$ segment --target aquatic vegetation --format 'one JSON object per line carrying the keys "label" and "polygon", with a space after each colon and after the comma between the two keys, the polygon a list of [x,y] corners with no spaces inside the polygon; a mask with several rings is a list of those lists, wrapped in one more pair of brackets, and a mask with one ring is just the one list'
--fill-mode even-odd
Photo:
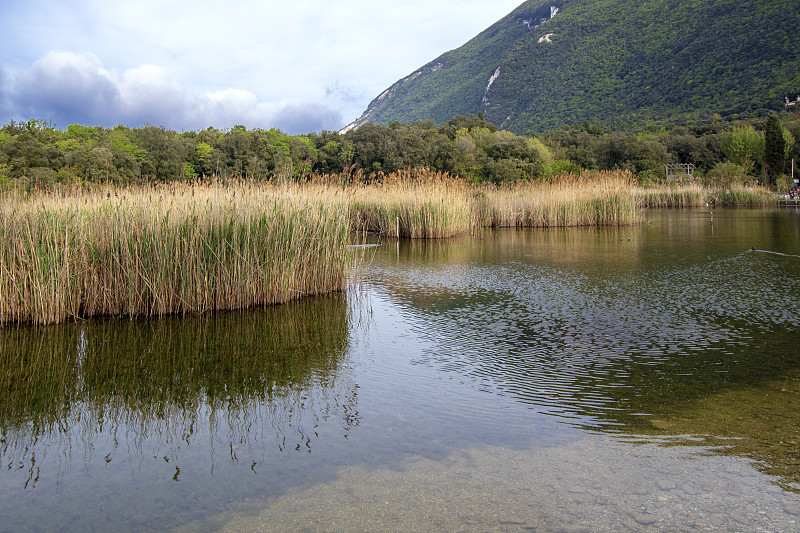
{"label": "aquatic vegetation", "polygon": [[426,238],[443,238],[468,233],[483,227],[551,227],[624,225],[641,221],[641,211],[632,190],[633,177],[628,173],[614,172],[587,173],[580,177],[566,176],[543,181],[525,182],[509,186],[497,186],[490,184],[476,184],[438,172],[415,170],[385,176],[376,182],[353,185],[353,202],[351,209],[354,229],[395,237]]}
{"label": "aquatic vegetation", "polygon": [[481,225],[492,227],[514,226],[519,227],[613,226],[633,224],[641,221],[641,211],[633,190],[633,175],[625,172],[590,172],[579,176],[564,176],[541,182],[531,182],[517,187],[483,188],[484,198],[480,211]]}
{"label": "aquatic vegetation", "polygon": [[91,190],[76,189],[71,192],[35,194],[25,198],[7,198],[0,202],[0,322],[56,323],[71,318],[102,315],[148,317],[270,305],[306,296],[345,290],[353,256],[348,249],[350,234],[347,213],[326,202],[319,202],[295,186],[238,182],[227,185],[211,184],[142,186],[130,188],[97,187]]}
{"label": "aquatic vegetation", "polygon": [[671,208],[701,207],[706,205],[733,206],[774,205],[777,198],[766,188],[741,185],[732,185],[728,187],[707,187],[695,182],[689,184],[668,184],[655,187],[636,187],[636,193],[645,207]]}
{"label": "aquatic vegetation", "polygon": [[444,238],[470,232],[471,228],[471,217],[470,188],[466,182],[443,173],[421,170],[409,170],[379,177],[371,182],[355,183],[352,187],[351,218],[354,230],[401,238]]}
{"label": "aquatic vegetation", "polygon": [[345,290],[360,268],[359,255],[348,247],[353,235],[374,234],[395,238],[430,239],[468,234],[485,227],[619,226],[640,223],[644,207],[689,207],[707,204],[746,205],[775,202],[767,190],[742,187],[716,190],[694,185],[639,188],[630,172],[593,172],[509,185],[477,184],[439,172],[418,169],[366,177],[362,173],[316,176],[297,182],[286,177],[275,181],[238,180],[127,186],[75,186],[21,193],[14,190],[0,196],[0,323],[55,323],[80,317],[103,316],[151,317],[273,305],[302,297]]}

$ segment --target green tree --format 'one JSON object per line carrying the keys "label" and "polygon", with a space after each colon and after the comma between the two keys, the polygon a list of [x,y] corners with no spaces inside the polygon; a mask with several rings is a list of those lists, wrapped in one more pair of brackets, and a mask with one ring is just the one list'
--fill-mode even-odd
{"label": "green tree", "polygon": [[782,132],[785,146],[784,149],[784,165],[788,161],[793,148],[795,143],[795,137],[787,128],[783,128]]}
{"label": "green tree", "polygon": [[760,134],[750,125],[736,126],[732,131],[725,135],[720,146],[722,153],[727,157],[729,161],[740,166],[744,174],[751,174],[754,167],[755,162],[763,148],[763,140]]}
{"label": "green tree", "polygon": [[4,183],[9,180],[10,174],[10,168],[7,164],[3,163],[0,163],[0,186]]}
{"label": "green tree", "polygon": [[764,137],[764,161],[767,173],[767,184],[771,185],[775,184],[777,179],[783,172],[785,167],[786,145],[786,141],[784,137],[783,128],[777,115],[772,114],[768,117]]}

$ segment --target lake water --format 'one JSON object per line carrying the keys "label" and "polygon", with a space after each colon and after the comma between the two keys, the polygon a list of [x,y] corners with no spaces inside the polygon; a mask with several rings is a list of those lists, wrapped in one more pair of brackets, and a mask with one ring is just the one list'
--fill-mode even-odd
{"label": "lake water", "polygon": [[567,531],[800,531],[800,211],[755,209],[709,210],[649,211],[643,226],[605,229],[495,230],[449,241],[389,242],[366,250],[374,256],[362,286],[349,294],[312,299],[264,310],[142,322],[110,319],[38,328],[0,328],[0,531]]}

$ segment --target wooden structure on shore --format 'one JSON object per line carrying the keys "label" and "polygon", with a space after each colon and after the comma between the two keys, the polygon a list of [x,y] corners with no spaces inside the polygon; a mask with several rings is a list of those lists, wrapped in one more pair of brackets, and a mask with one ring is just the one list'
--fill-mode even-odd
{"label": "wooden structure on shore", "polygon": [[695,178],[692,173],[696,168],[693,164],[665,164],[666,174],[666,179],[669,180],[685,179],[686,178],[691,179]]}

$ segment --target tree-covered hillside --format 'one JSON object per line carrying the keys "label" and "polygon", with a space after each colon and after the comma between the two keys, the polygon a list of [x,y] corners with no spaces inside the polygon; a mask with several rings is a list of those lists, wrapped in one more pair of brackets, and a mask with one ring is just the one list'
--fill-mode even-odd
{"label": "tree-covered hillside", "polygon": [[441,124],[456,115],[480,112],[498,127],[522,134],[536,133],[589,121],[618,129],[639,126],[652,121],[672,121],[715,114],[724,116],[747,115],[759,109],[781,110],[786,97],[795,99],[800,92],[800,4],[778,0],[529,0],[460,48],[450,51],[393,85],[371,103],[366,112],[355,124],[401,122],[432,119]]}

